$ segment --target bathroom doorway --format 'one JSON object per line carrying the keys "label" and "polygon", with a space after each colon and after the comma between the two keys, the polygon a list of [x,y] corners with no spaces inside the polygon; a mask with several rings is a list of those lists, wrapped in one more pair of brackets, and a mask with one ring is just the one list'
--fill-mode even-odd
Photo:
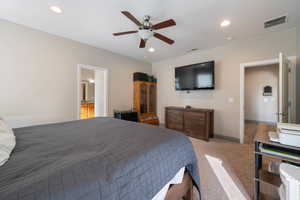
{"label": "bathroom doorway", "polygon": [[108,70],[105,68],[83,65],[79,65],[78,68],[78,119],[86,119],[96,117],[100,117],[107,116],[108,108],[107,102],[108,96],[107,90],[108,86]]}
{"label": "bathroom doorway", "polygon": [[80,85],[81,83],[80,92],[81,105],[80,112],[80,119],[84,119],[91,118],[95,117],[95,111],[94,113],[95,103],[95,72],[94,70],[86,69],[82,69],[81,72],[81,80]]}

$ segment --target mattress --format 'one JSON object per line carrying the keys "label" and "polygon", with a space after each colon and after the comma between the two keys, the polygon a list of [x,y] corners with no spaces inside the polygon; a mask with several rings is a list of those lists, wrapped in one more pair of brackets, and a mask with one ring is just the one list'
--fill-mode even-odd
{"label": "mattress", "polygon": [[0,168],[0,199],[11,200],[95,200],[101,199],[106,200],[148,200],[153,198],[174,176],[182,167],[186,167],[197,188],[199,188],[199,179],[197,161],[192,145],[188,138],[179,132],[144,124],[108,118],[95,118],[91,119],[13,129],[16,136],[16,146],[7,163]]}

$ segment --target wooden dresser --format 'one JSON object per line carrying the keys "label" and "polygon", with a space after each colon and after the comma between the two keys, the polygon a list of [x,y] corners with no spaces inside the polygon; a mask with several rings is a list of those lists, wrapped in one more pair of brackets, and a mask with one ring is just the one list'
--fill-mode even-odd
{"label": "wooden dresser", "polygon": [[208,109],[185,108],[181,107],[166,107],[165,110],[165,124],[166,128],[172,129],[183,132],[188,136],[209,141],[209,138],[212,138],[214,134],[214,110]]}

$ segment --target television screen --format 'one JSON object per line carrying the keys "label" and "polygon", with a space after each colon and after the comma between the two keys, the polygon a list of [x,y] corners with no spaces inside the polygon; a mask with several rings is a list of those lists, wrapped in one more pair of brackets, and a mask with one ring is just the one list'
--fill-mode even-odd
{"label": "television screen", "polygon": [[211,62],[208,62],[196,64],[180,67],[175,68],[175,84],[176,90],[191,90],[210,89],[214,89],[214,61],[209,61]]}

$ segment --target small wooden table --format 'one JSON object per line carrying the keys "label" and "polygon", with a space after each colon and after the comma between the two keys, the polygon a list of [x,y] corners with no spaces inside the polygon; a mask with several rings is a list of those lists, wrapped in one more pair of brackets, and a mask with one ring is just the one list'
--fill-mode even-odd
{"label": "small wooden table", "polygon": [[[300,161],[298,160],[293,159],[261,152],[259,146],[265,144],[269,146],[270,147],[279,148],[277,147],[282,148],[288,151],[292,149],[293,150],[299,152],[299,156],[300,154],[300,148],[295,147],[281,144],[280,143],[272,142],[269,138],[269,131],[275,131],[277,127],[269,125],[265,124],[260,124],[259,126],[258,124],[257,132],[255,138],[255,179],[254,177],[255,187],[254,196],[256,200],[265,199],[266,199],[265,195],[264,195],[262,190],[261,192],[261,184],[265,184],[267,188],[268,187],[273,187],[277,190],[281,184],[281,180],[279,176],[262,169],[263,156],[264,157],[278,160],[280,162],[287,162],[291,164],[300,165]],[[270,192],[272,189],[270,188]]]}

